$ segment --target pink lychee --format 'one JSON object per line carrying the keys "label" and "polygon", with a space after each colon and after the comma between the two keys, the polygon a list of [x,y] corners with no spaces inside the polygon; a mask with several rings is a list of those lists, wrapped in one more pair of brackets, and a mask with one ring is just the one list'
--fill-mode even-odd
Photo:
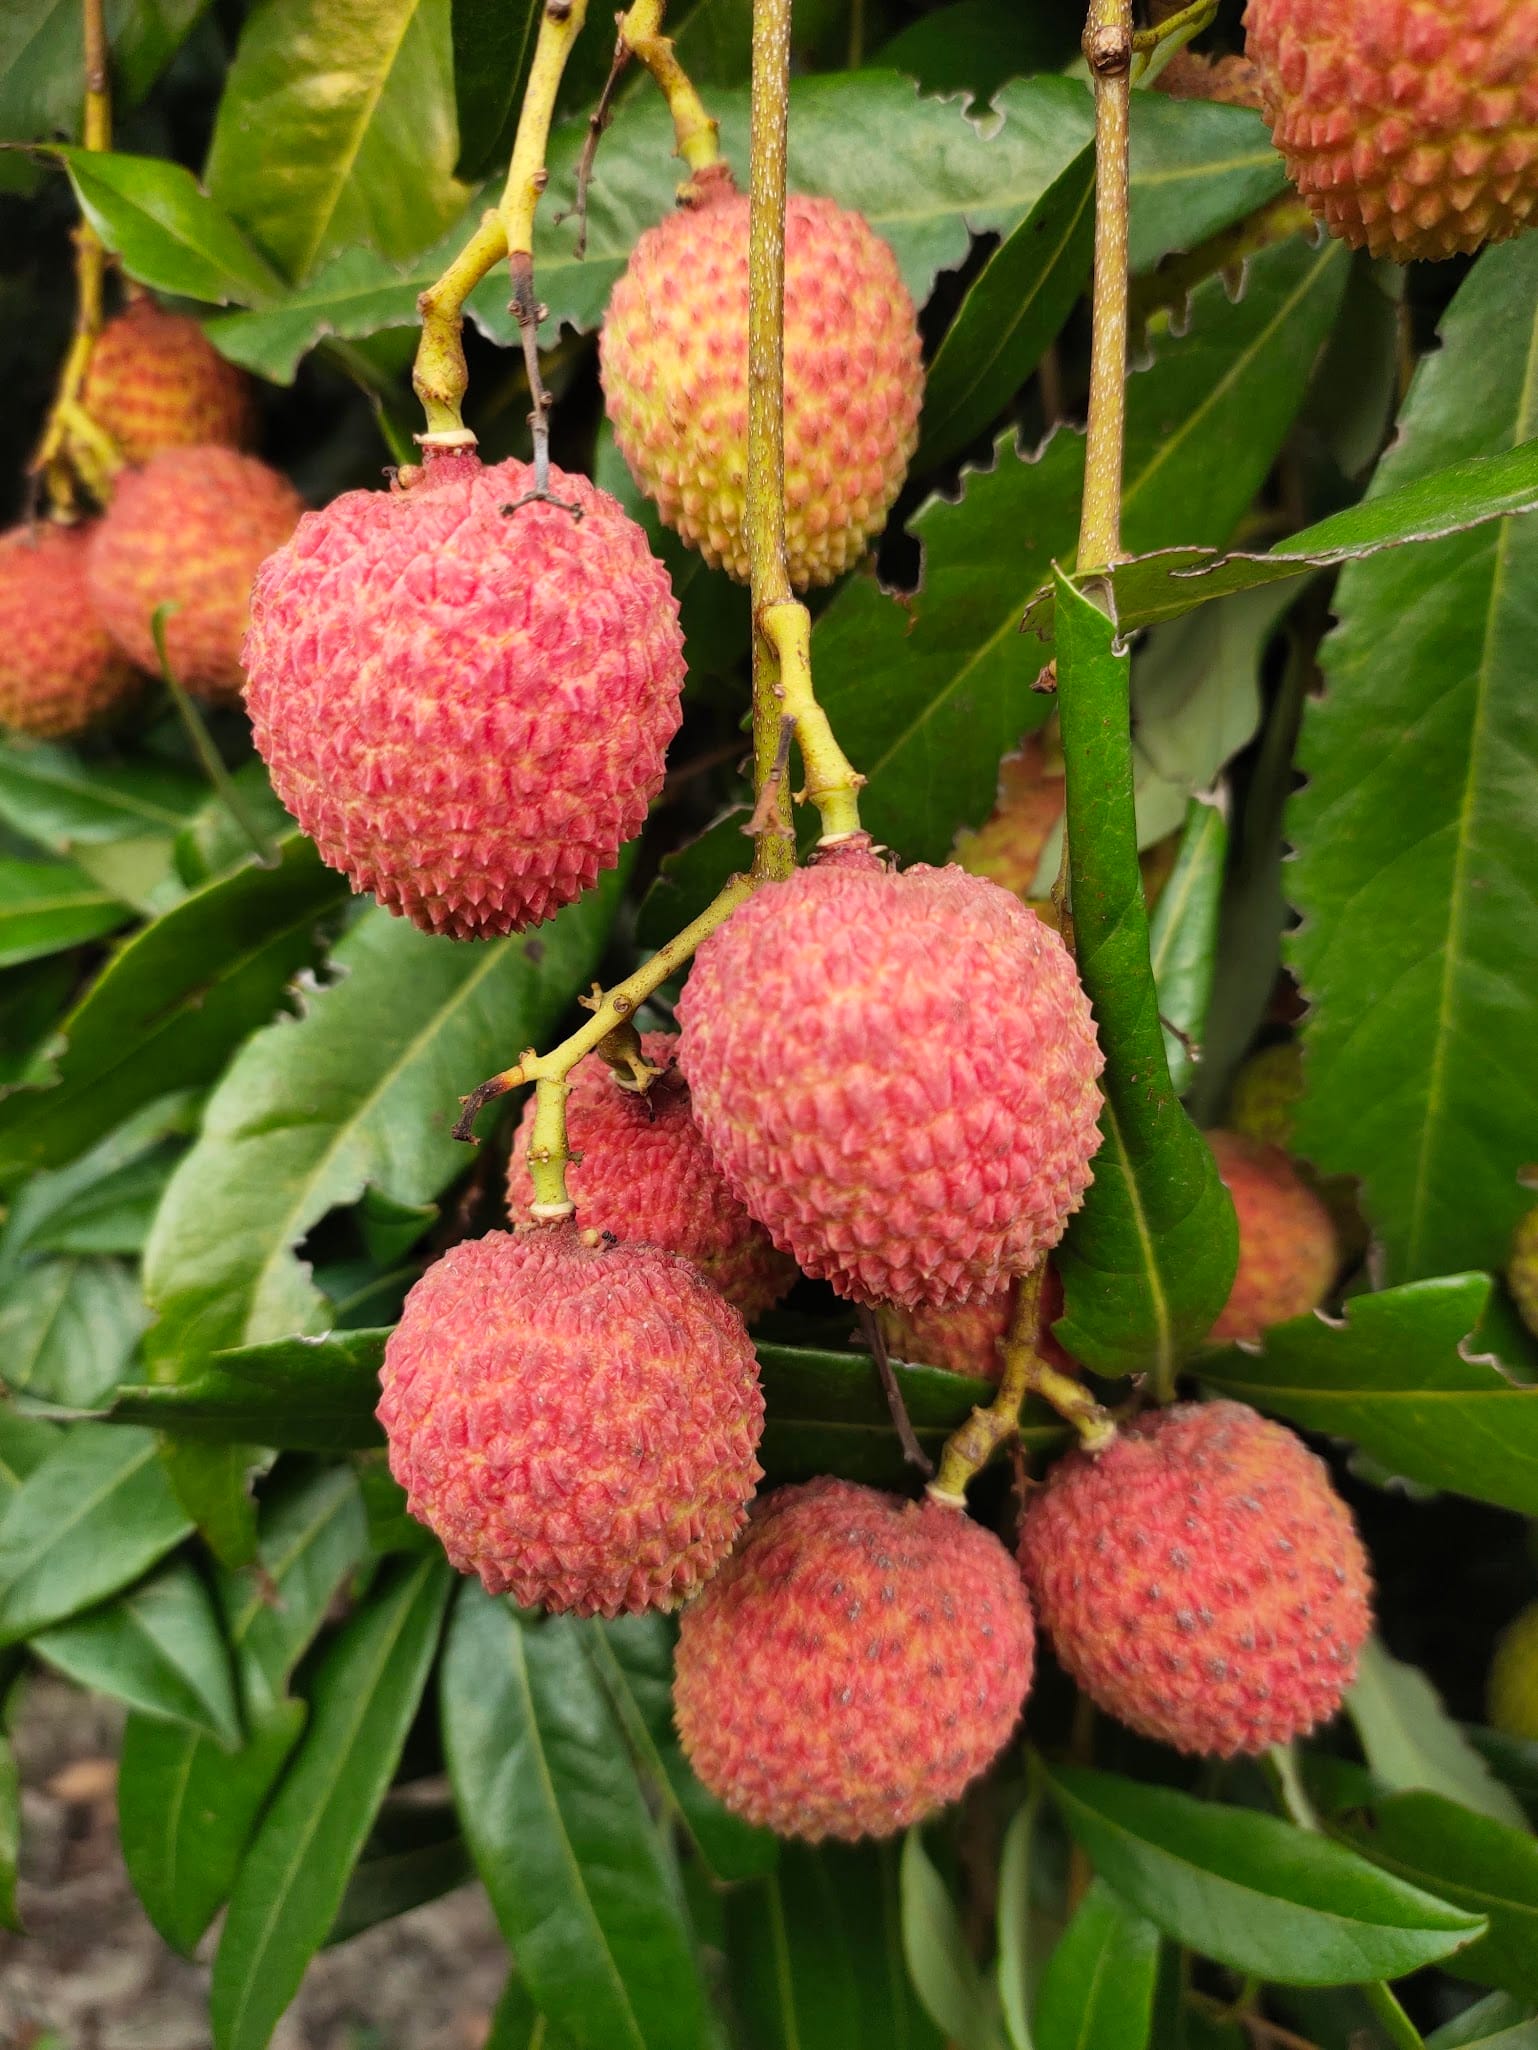
{"label": "pink lychee", "polygon": [[1339,1261],[1338,1240],[1329,1211],[1281,1148],[1218,1129],[1205,1135],[1235,1206],[1239,1233],[1239,1261],[1229,1298],[1210,1335],[1214,1342],[1257,1339],[1269,1326],[1307,1313],[1323,1301],[1335,1277]]}
{"label": "pink lychee", "polygon": [[0,726],[37,738],[55,738],[82,732],[123,701],[137,687],[133,669],[118,651],[95,612],[85,581],[91,530],[45,522],[0,534]]}

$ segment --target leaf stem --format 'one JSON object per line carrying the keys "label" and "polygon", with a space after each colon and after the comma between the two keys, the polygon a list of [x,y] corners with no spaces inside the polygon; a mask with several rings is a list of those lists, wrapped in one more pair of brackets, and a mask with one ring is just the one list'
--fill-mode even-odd
{"label": "leaf stem", "polygon": [[206,725],[170,663],[166,639],[166,620],[175,607],[167,602],[157,607],[152,615],[151,626],[161,674],[200,763],[216,795],[237,828],[250,843],[261,868],[276,868],[279,856],[262,833],[246,806],[213,742]]}
{"label": "leaf stem", "polygon": [[1022,1407],[1028,1395],[1037,1394],[1075,1428],[1086,1451],[1100,1451],[1116,1436],[1116,1424],[1087,1388],[1043,1359],[1038,1349],[1041,1292],[1047,1264],[1044,1258],[1032,1272],[1018,1280],[1009,1331],[1003,1347],[1003,1369],[997,1394],[988,1408],[975,1408],[945,1443],[937,1475],[926,1491],[931,1498],[949,1507],[964,1508],[967,1486],[1000,1447],[1018,1435]]}
{"label": "leaf stem", "polygon": [[1132,0],[1092,0],[1082,44],[1095,90],[1097,187],[1093,285],[1093,323],[1084,492],[1077,560],[1080,573],[1110,566],[1120,556],[1120,522],[1125,431],[1129,280],[1129,141],[1132,49]]}

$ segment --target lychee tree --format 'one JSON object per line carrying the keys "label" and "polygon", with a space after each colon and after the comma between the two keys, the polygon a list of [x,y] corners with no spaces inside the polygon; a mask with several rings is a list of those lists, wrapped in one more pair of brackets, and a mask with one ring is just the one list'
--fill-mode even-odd
{"label": "lychee tree", "polygon": [[[320,1950],[478,1880],[509,1952],[494,2050],[885,2050],[1397,2050],[1538,2044],[1537,1396],[1538,892],[1538,0],[1005,0],[638,0],[610,26],[581,0],[260,0],[252,7],[16,0],[0,24],[8,516],[0,582],[0,1689],[20,1760],[62,1677],[118,1705],[121,1862],[159,1940],[205,1963],[216,2050],[268,2044]],[[0,1920],[19,1931],[36,1889],[12,1748],[0,1737]],[[105,2018],[62,1983],[46,2012],[0,1977],[0,2035],[93,2041]],[[419,2016],[371,2011],[377,2041],[421,2041]]]}

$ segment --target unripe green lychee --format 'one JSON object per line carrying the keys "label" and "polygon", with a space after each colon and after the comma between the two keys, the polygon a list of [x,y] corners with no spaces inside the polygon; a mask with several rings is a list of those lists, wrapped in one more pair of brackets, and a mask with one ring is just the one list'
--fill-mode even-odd
{"label": "unripe green lychee", "polygon": [[[967,1304],[940,1309],[924,1306],[905,1311],[892,1305],[879,1305],[875,1314],[889,1349],[898,1359],[998,1381],[1004,1364],[1001,1348],[1012,1318],[1015,1296],[1013,1288]],[[1078,1365],[1052,1335],[1052,1324],[1063,1315],[1063,1290],[1054,1268],[1047,1266],[1040,1291],[1036,1352],[1049,1365],[1062,1372],[1075,1373]]]}
{"label": "unripe green lychee", "polygon": [[1488,1706],[1491,1725],[1509,1736],[1538,1742],[1538,1600],[1523,1609],[1498,1639],[1488,1678]]}
{"label": "unripe green lychee", "polygon": [[588,479],[550,470],[551,501],[527,502],[535,473],[516,460],[485,467],[473,455],[438,455],[391,492],[350,491],[307,519],[258,576],[246,653],[253,734],[279,795],[331,866],[424,929],[467,939],[527,929],[588,890],[642,825],[663,780],[665,750],[678,724],[685,666],[676,599],[639,526]]}
{"label": "unripe green lychee", "polygon": [[764,1416],[755,1356],[740,1317],[687,1261],[653,1248],[613,1245],[566,1222],[456,1245],[418,1280],[386,1345],[378,1414],[388,1439],[391,1471],[407,1492],[410,1512],[437,1534],[453,1566],[522,1604],[593,1615],[673,1606],[693,1593],[729,1553],[760,1473],[755,1454]]}
{"label": "unripe green lychee", "polygon": [[1296,1040],[1287,1040],[1265,1047],[1250,1056],[1237,1071],[1230,1093],[1227,1125],[1242,1138],[1285,1150],[1291,1145],[1298,1104],[1303,1094],[1302,1052]]}
{"label": "unripe green lychee", "polygon": [[1239,1235],[1238,1267],[1229,1298],[1209,1337],[1215,1342],[1256,1339],[1270,1326],[1305,1314],[1322,1303],[1339,1268],[1339,1247],[1330,1213],[1283,1151],[1219,1129],[1205,1135],[1235,1206]]}
{"label": "unripe green lychee", "polygon": [[37,738],[57,738],[83,731],[133,693],[138,681],[97,617],[85,580],[91,530],[43,522],[32,528],[18,527],[0,535],[0,727]]}
{"label": "unripe green lychee", "polygon": [[1247,53],[1257,66],[1276,143],[1302,196],[1333,233],[1358,248],[1401,261],[1466,253],[1521,232],[1538,210],[1538,0],[1249,0],[1246,18]]}
{"label": "unripe green lychee", "polygon": [[1335,1714],[1355,1675],[1357,1657],[1371,1627],[1369,1566],[1349,1510],[1334,1490],[1326,1466],[1291,1432],[1237,1403],[1222,1401],[1143,1414],[1098,1455],[1075,1451],[1056,1464],[1027,1509],[1020,1540],[1021,1566],[1060,1663],[1099,1707],[1141,1733],[1197,1755],[1255,1754],[1305,1734]]}
{"label": "unripe green lychee", "polygon": [[856,1302],[946,1305],[995,1294],[1057,1243],[1089,1183],[1098,1134],[1100,1056],[1088,1003],[1062,940],[1004,889],[955,867],[888,870],[859,835],[783,881],[763,885],[701,946],[678,1008],[681,1065],[692,1089],[695,1116],[728,1183],[796,1264]]}
{"label": "unripe green lychee", "polygon": [[[578,1223],[627,1242],[643,1242],[687,1257],[750,1322],[785,1294],[797,1278],[794,1264],[778,1251],[726,1185],[692,1116],[688,1088],[675,1064],[676,1035],[654,1031],[641,1036],[642,1057],[659,1072],[644,1096],[624,1085],[602,1060],[591,1056],[573,1070],[566,1105],[567,1135],[572,1157],[565,1176]],[[528,1163],[536,1105],[531,1094],[514,1138],[509,1175],[509,1205],[514,1222],[527,1222],[534,1193]]]}
{"label": "unripe green lychee", "polygon": [[843,1480],[823,1479],[775,1493],[755,1513],[736,1553],[683,1616],[676,1661],[675,1716],[685,1751],[701,1780],[736,1813],[777,1833],[812,1840],[891,1835],[950,1803],[997,1757],[1016,1725],[1031,1682],[1034,1643],[1030,1607],[1009,1554],[993,1535],[951,1507],[909,1502]]}
{"label": "unripe green lychee", "polygon": [[[639,487],[656,502],[664,520],[713,564],[746,582],[748,201],[720,165],[694,181],[695,199],[643,234],[614,289],[600,334],[600,369],[616,441]],[[784,331],[786,548],[791,582],[799,588],[829,582],[854,562],[884,523],[916,445],[923,376],[915,311],[893,252],[859,215],[825,199],[792,194],[786,213]]]}
{"label": "unripe green lychee", "polygon": [[105,325],[93,348],[81,396],[85,411],[111,438],[128,463],[142,463],[166,448],[210,445],[248,448],[254,439],[257,419],[252,379],[216,351],[195,319],[164,311],[147,297],[135,300]]}
{"label": "unripe green lychee", "polygon": [[1519,1223],[1514,1234],[1507,1270],[1507,1282],[1522,1318],[1529,1330],[1538,1336],[1538,1207],[1528,1211]]}
{"label": "unripe green lychee", "polygon": [[304,508],[289,480],[253,457],[220,446],[167,449],[143,466],[120,474],[111,505],[96,529],[87,568],[91,596],[114,641],[133,662],[154,673],[160,668],[151,622],[161,604],[171,605],[164,632],[172,671],[189,692],[213,701],[237,698],[244,680],[241,651],[256,568],[291,534]]}

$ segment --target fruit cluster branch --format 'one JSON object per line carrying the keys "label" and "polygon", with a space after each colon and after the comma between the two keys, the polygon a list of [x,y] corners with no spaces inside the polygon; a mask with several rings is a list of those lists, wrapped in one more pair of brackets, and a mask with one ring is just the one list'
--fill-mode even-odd
{"label": "fruit cluster branch", "polygon": [[1084,495],[1077,561],[1080,572],[1111,566],[1120,554],[1120,520],[1125,429],[1129,283],[1129,134],[1133,45],[1132,0],[1092,0],[1082,46],[1094,81],[1096,113],[1096,212],[1093,281],[1093,320]]}

